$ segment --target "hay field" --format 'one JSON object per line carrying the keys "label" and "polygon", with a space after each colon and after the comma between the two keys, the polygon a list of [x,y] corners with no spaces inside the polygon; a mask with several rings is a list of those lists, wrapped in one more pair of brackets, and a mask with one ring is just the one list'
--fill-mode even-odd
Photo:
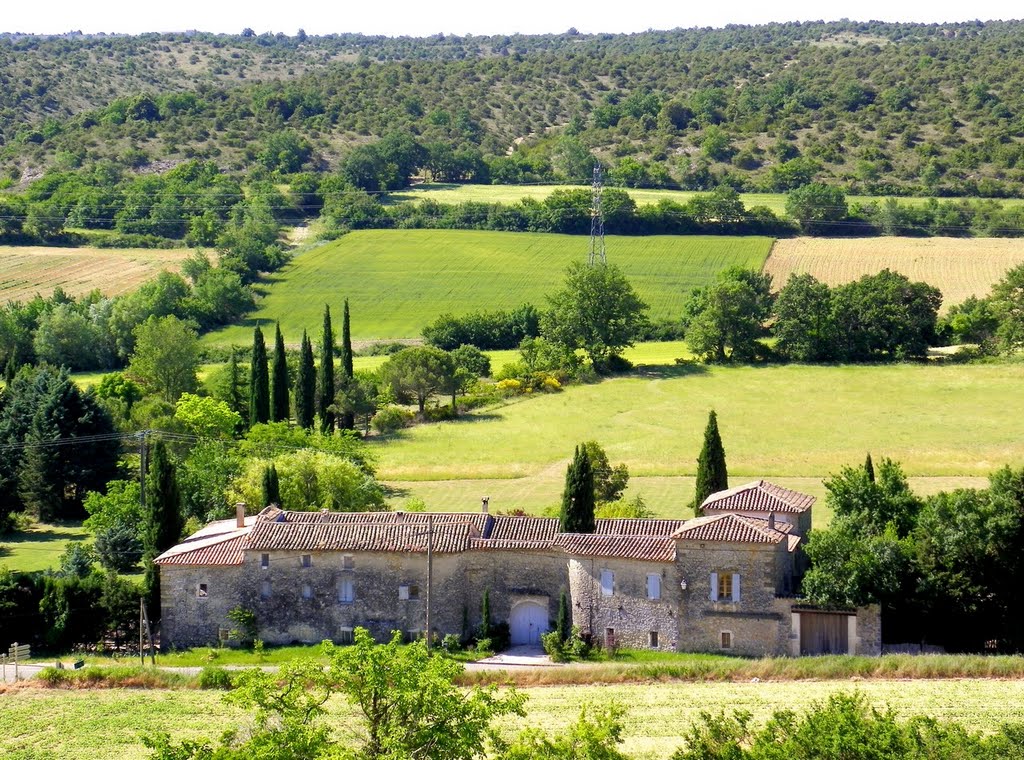
{"label": "hay field", "polygon": [[866,274],[874,274],[886,268],[902,273],[912,280],[928,282],[943,292],[943,311],[971,296],[985,296],[1006,271],[1024,261],[1024,241],[1004,238],[979,238],[975,239],[883,237],[871,238],[803,238],[777,240],[763,270],[772,275],[776,288],[781,288],[792,274],[809,273],[825,283],[836,285],[852,281]]}
{"label": "hay field", "polygon": [[[568,263],[586,259],[587,236],[454,230],[365,230],[351,233],[334,242],[304,249],[283,269],[267,278],[259,308],[240,324],[203,336],[206,345],[248,345],[254,324],[280,321],[286,342],[298,344],[303,329],[318,337],[325,302],[339,324],[345,297],[350,300],[353,339],[418,338],[424,326],[446,312],[458,315],[478,310],[510,309],[527,302],[543,307],[546,295],[559,289]],[[734,265],[761,268],[772,244],[768,237],[653,236],[641,237],[608,236],[608,259],[619,266],[651,308],[651,318],[677,317],[690,290],[713,280],[721,270]]]}
{"label": "hay field", "polygon": [[68,248],[21,246],[0,246],[0,302],[29,300],[36,295],[49,296],[58,285],[71,295],[80,296],[98,288],[105,296],[113,296],[130,291],[152,278],[163,269],[178,271],[182,262],[191,252],[185,249],[134,249]]}
{"label": "hay field", "polygon": [[[804,710],[838,692],[860,691],[877,707],[889,706],[902,720],[918,714],[961,723],[971,732],[991,730],[1005,722],[1024,721],[1024,682],[1017,680],[959,680],[825,681],[788,681],[749,683],[665,683],[524,688],[527,716],[502,719],[495,726],[507,737],[529,726],[548,732],[562,731],[575,719],[582,704],[602,705],[613,702],[627,707],[622,749],[630,759],[663,760],[682,744],[682,736],[702,711],[747,710],[759,724],[767,720],[775,709]],[[224,702],[220,693],[211,691],[122,689],[69,691],[23,688],[0,695],[0,717],[6,730],[0,733],[0,756],[20,759],[68,760],[86,757],[96,760],[133,760],[151,757],[141,738],[164,730],[176,740],[218,737],[223,730],[251,726],[251,717]],[[343,735],[353,724],[352,709],[335,697],[329,702],[327,724]]]}

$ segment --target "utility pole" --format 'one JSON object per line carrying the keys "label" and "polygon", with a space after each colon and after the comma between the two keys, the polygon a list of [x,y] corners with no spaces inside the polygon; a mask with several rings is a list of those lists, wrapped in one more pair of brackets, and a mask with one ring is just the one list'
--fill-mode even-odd
{"label": "utility pole", "polygon": [[426,645],[429,653],[432,648],[431,611],[432,581],[433,545],[433,514],[428,513],[427,518],[427,572],[426,595]]}

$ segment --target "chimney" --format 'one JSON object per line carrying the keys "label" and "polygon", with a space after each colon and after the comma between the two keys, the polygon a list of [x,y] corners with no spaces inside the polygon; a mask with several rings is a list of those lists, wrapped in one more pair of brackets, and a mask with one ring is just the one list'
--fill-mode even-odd
{"label": "chimney", "polygon": [[768,517],[768,528],[772,530],[776,529],[775,528],[775,513],[771,512]]}
{"label": "chimney", "polygon": [[482,497],[482,513],[487,514],[489,510],[489,497]]}
{"label": "chimney", "polygon": [[241,528],[245,527],[245,521],[246,505],[244,502],[236,503],[236,527]]}

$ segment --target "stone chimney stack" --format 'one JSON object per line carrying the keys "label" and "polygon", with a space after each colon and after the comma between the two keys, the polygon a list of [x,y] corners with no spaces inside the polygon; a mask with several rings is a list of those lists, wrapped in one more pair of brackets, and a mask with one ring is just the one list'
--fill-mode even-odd
{"label": "stone chimney stack", "polygon": [[241,528],[245,527],[245,521],[246,505],[243,501],[236,504],[236,527]]}
{"label": "stone chimney stack", "polygon": [[489,510],[489,497],[482,497],[482,513],[487,514]]}

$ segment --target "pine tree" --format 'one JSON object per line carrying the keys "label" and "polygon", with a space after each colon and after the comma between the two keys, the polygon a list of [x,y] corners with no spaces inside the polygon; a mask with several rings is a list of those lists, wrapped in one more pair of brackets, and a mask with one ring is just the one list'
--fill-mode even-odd
{"label": "pine tree", "polygon": [[270,417],[269,378],[266,347],[263,335],[258,324],[254,331],[253,347],[250,371],[249,418],[250,426],[269,422]]}
{"label": "pine tree", "polygon": [[866,476],[869,482],[874,483],[875,481],[875,473],[872,460],[870,453],[867,453],[864,468]]}
{"label": "pine tree", "polygon": [[312,347],[305,330],[303,335],[295,387],[295,403],[297,424],[304,429],[311,430],[314,424],[315,415],[316,372]]}
{"label": "pine tree", "polygon": [[561,532],[584,533],[592,533],[596,530],[593,468],[584,446],[577,446],[572,461],[567,469],[560,515],[560,528]]}
{"label": "pine tree", "polygon": [[321,358],[318,376],[316,400],[318,414],[320,418],[321,433],[330,434],[334,428],[334,414],[329,408],[334,402],[335,387],[334,376],[334,363],[333,334],[329,306],[325,306],[321,343]]}
{"label": "pine tree", "polygon": [[271,378],[270,413],[270,421],[277,422],[290,420],[290,414],[288,372],[287,360],[283,338],[279,322],[276,327],[275,346]]}
{"label": "pine tree", "polygon": [[697,461],[696,488],[693,505],[695,514],[699,516],[701,512],[701,506],[710,494],[728,489],[728,481],[725,454],[718,427],[716,414],[713,409],[709,415],[708,422],[705,430],[703,445]]}
{"label": "pine tree", "polygon": [[[353,354],[351,342],[350,317],[348,298],[344,300],[342,335],[341,357],[342,383],[347,387],[354,379],[353,363]],[[355,414],[351,411],[345,411],[340,416],[339,425],[343,429],[352,431],[355,427]]]}
{"label": "pine tree", "polygon": [[146,480],[146,509],[143,516],[143,540],[145,573],[144,584],[151,613],[156,618],[159,614],[160,591],[159,582],[159,571],[153,560],[161,553],[179,542],[183,525],[180,506],[181,502],[175,471],[164,442],[158,438],[150,449]]}
{"label": "pine tree", "polygon": [[560,595],[559,606],[556,621],[556,631],[558,634],[559,643],[563,644],[571,637],[571,620],[566,592],[563,590]]}
{"label": "pine tree", "polygon": [[268,467],[264,468],[261,486],[261,498],[263,507],[281,504],[279,479],[275,464],[271,463]]}

